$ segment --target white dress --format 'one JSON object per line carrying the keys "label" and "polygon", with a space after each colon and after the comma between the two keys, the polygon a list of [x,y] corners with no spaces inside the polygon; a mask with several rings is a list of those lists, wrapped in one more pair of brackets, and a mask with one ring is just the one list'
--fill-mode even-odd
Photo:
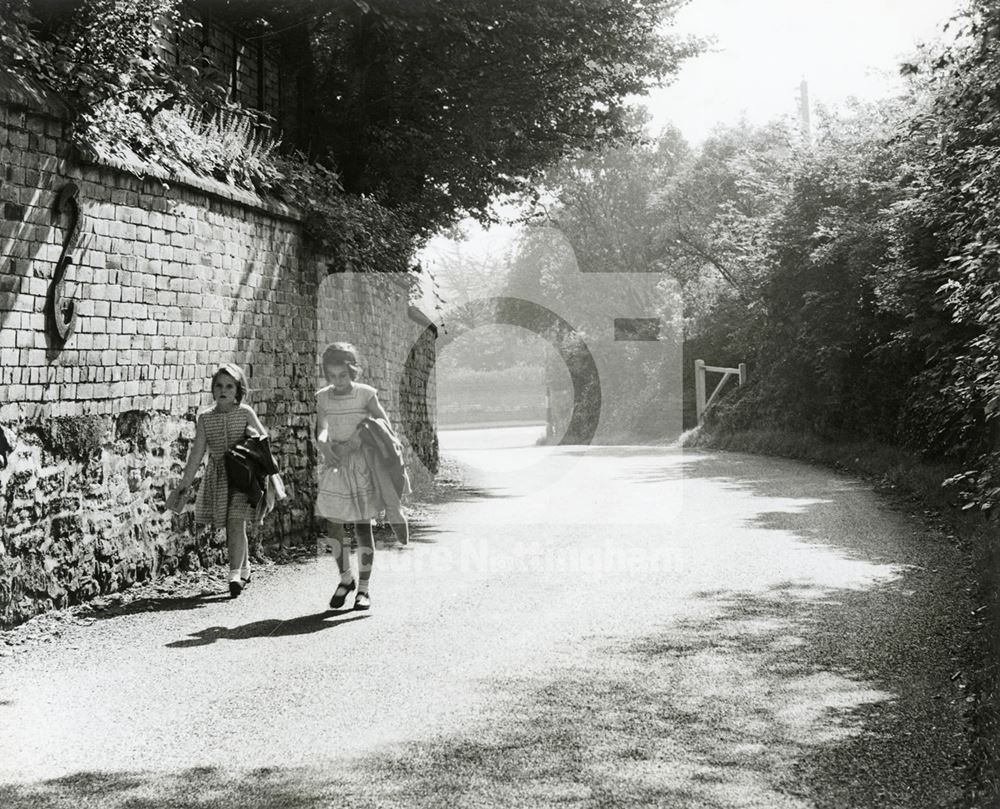
{"label": "white dress", "polygon": [[[343,445],[339,450],[342,460],[339,466],[330,465],[321,458],[318,476],[316,514],[325,519],[342,523],[371,520],[377,516],[382,507],[376,488],[374,477],[362,450],[349,451]],[[332,384],[317,392],[317,416],[320,439],[335,442],[345,442],[354,435],[359,424],[369,415],[367,406],[377,393],[372,386],[352,382],[351,392],[344,394],[335,393]]]}

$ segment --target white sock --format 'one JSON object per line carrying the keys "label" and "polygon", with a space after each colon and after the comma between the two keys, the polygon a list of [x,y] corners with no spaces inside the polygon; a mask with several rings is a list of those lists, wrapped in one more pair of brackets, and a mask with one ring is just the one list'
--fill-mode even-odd
{"label": "white sock", "polygon": [[363,581],[359,580],[358,585],[358,590],[357,588],[358,593],[368,593],[369,587],[369,581]]}
{"label": "white sock", "polygon": [[251,575],[251,570],[249,564],[241,568],[240,572],[241,578],[246,579],[250,579]]}
{"label": "white sock", "polygon": [[239,568],[230,570],[229,582],[239,582],[241,579],[241,572]]}
{"label": "white sock", "polygon": [[354,580],[354,576],[351,570],[348,570],[341,573],[340,580],[341,584],[347,585],[351,584]]}

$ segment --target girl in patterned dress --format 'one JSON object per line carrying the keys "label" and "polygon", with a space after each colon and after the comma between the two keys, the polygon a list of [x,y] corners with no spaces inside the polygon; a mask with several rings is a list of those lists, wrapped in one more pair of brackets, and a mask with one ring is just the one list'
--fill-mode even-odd
{"label": "girl in patterned dress", "polygon": [[[349,343],[334,343],[327,347],[323,356],[323,368],[328,385],[317,393],[316,441],[320,459],[316,514],[326,520],[340,575],[340,581],[330,601],[330,608],[341,608],[350,593],[356,589],[354,608],[360,610],[370,609],[369,583],[374,555],[372,521],[385,506],[378,492],[373,472],[361,448],[359,425],[367,416],[389,420],[378,399],[376,388],[355,381],[359,373],[356,348]],[[358,545],[358,574],[356,580],[350,566],[350,543],[345,540],[346,523],[353,523]],[[400,526],[405,530],[405,518],[399,515]]]}
{"label": "girl in patterned dress", "polygon": [[254,518],[254,510],[245,494],[230,488],[223,460],[225,452],[249,434],[267,435],[255,411],[243,401],[247,388],[244,374],[238,366],[226,363],[220,366],[212,377],[211,386],[215,406],[197,416],[196,436],[182,477],[172,497],[180,498],[193,481],[207,450],[209,460],[196,497],[195,522],[226,529],[230,569],[229,588],[231,597],[238,597],[251,578],[246,522]]}

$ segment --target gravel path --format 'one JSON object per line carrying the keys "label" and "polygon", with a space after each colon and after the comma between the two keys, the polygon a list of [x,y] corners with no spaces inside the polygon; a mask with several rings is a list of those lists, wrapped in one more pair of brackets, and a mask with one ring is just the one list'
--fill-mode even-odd
{"label": "gravel path", "polygon": [[60,635],[8,646],[0,670],[0,806],[241,807],[407,806],[960,807],[966,748],[959,634],[968,607],[958,552],[945,538],[888,506],[863,483],[794,462],[748,456],[645,448],[518,448],[494,432],[469,433],[452,451],[472,472],[468,489],[427,512],[410,547],[379,553],[371,613],[326,610],[334,567],[331,558],[267,569],[241,599],[230,602],[212,580],[195,583],[186,598],[171,593],[94,615],[45,619]]}

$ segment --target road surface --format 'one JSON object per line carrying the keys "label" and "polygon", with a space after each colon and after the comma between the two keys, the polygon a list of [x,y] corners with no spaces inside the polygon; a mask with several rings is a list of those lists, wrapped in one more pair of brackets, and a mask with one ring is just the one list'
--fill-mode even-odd
{"label": "road surface", "polygon": [[532,446],[532,428],[445,433],[442,445],[471,471],[470,486],[453,501],[437,505],[406,548],[378,553],[370,613],[326,609],[335,579],[332,558],[268,569],[237,601],[214,595],[66,629],[58,643],[32,645],[0,660],[0,805],[7,807],[328,807],[410,806],[927,807],[960,805],[964,746],[960,684],[952,680],[964,603],[958,554],[945,539],[885,503],[862,482],[790,461],[659,448],[546,448]]}

